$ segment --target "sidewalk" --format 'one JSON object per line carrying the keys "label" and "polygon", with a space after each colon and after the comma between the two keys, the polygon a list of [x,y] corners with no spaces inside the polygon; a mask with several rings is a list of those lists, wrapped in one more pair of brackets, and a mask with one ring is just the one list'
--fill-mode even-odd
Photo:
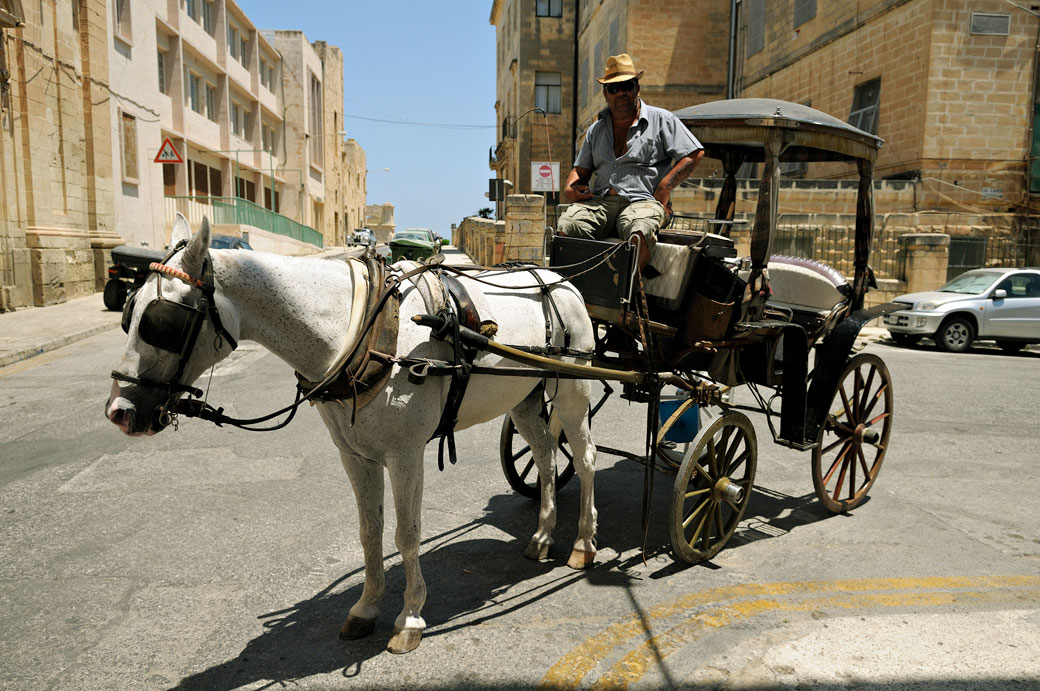
{"label": "sidewalk", "polygon": [[[0,368],[50,351],[112,329],[119,328],[122,313],[106,310],[100,292],[89,296],[46,307],[30,307],[11,312],[0,313]],[[447,265],[463,265],[473,263],[467,255],[449,244],[442,251]],[[860,333],[860,341],[874,342],[888,333],[884,328],[872,324],[864,327]],[[327,258],[341,258],[349,253],[340,248],[327,252]]]}

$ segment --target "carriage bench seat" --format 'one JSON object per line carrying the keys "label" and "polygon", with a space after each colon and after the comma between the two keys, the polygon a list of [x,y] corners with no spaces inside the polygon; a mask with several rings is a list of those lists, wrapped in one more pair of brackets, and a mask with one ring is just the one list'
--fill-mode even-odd
{"label": "carriage bench seat", "polygon": [[814,321],[821,320],[826,321],[835,310],[845,304],[851,294],[851,287],[841,273],[822,263],[803,258],[774,255],[768,260],[768,278],[772,293],[767,304],[790,310],[794,313],[796,321],[809,320]]}

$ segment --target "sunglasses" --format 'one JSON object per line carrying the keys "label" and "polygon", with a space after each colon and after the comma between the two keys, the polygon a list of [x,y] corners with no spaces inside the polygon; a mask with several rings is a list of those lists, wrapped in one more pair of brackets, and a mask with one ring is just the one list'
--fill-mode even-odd
{"label": "sunglasses", "polygon": [[638,84],[638,80],[628,80],[623,82],[608,84],[604,86],[605,90],[610,94],[615,94],[619,92],[629,92],[636,88]]}

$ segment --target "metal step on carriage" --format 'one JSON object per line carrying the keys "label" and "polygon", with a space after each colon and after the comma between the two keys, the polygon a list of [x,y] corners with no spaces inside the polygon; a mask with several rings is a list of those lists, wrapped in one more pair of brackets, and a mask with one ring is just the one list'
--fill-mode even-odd
{"label": "metal step on carriage", "polygon": [[[644,487],[644,531],[655,469],[675,475],[668,525],[675,556],[691,563],[714,557],[734,533],[751,499],[758,458],[758,439],[746,411],[764,414],[774,443],[812,453],[811,472],[816,495],[830,512],[846,512],[861,503],[877,478],[888,447],[893,419],[893,394],[890,373],[877,355],[852,351],[862,325],[898,308],[890,303],[864,310],[864,296],[875,281],[868,262],[874,223],[872,168],[883,140],[803,105],[768,99],[739,99],[714,102],[675,111],[721,168],[724,179],[714,218],[678,218],[660,232],[650,262],[662,275],[647,280],[638,275],[633,244],[553,237],[549,263],[581,291],[598,333],[593,365],[608,370],[603,398],[592,408],[592,418],[613,392],[608,381],[620,381],[625,399],[647,402],[647,445],[643,454],[600,446],[599,450],[642,462],[648,471]],[[854,273],[851,284],[837,271],[814,260],[770,255],[776,223],[781,162],[845,163],[860,175],[856,209]],[[732,238],[738,171],[745,162],[762,164],[757,206],[750,229],[750,256],[739,258]],[[509,484],[522,495],[538,496],[537,477],[529,451],[506,415],[500,438],[501,463]],[[557,460],[557,488],[574,474],[565,438],[558,441],[567,465]],[[729,395],[735,387],[747,387],[755,405],[734,405]]]}

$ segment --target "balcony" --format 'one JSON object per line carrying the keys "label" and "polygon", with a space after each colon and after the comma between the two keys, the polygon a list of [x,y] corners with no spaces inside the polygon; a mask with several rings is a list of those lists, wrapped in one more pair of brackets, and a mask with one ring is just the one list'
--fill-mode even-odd
{"label": "balcony", "polygon": [[236,197],[188,196],[166,196],[166,223],[173,223],[177,212],[182,213],[193,227],[201,224],[203,217],[208,217],[213,224],[242,225],[249,226],[323,249],[323,237],[320,232],[245,199]]}

